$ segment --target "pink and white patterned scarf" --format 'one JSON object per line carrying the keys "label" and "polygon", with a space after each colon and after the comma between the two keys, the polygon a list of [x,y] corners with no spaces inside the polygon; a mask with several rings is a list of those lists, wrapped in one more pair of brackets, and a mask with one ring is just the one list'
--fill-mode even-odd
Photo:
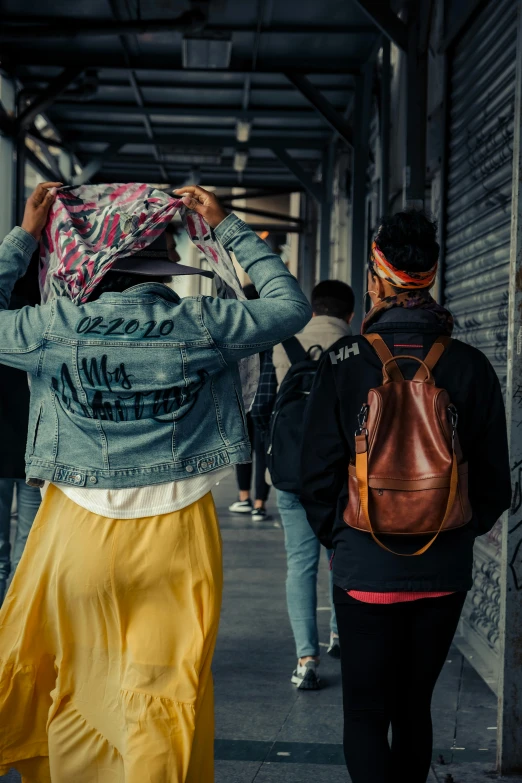
{"label": "pink and white patterned scarf", "polygon": [[[57,192],[41,242],[39,279],[42,303],[64,295],[79,305],[85,303],[96,286],[119,258],[130,255],[145,248],[162,233],[178,211],[190,239],[207,259],[216,276],[218,297],[245,299],[230,256],[202,217],[186,209],[182,201],[145,183],[89,185],[61,188]],[[259,359],[255,356],[239,362],[245,406],[248,411],[256,392],[259,375]]]}

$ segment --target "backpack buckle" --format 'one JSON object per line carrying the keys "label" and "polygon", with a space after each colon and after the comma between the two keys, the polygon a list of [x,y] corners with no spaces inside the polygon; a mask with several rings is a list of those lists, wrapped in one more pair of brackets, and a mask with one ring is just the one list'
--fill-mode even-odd
{"label": "backpack buckle", "polygon": [[362,434],[368,435],[368,431],[366,427],[367,417],[368,419],[369,405],[364,403],[357,417],[358,423],[358,428],[356,429],[355,436],[364,435]]}
{"label": "backpack buckle", "polygon": [[450,404],[447,409],[449,415],[452,431],[452,448],[454,449],[457,428],[459,416],[458,417],[458,412],[456,408],[453,404]]}

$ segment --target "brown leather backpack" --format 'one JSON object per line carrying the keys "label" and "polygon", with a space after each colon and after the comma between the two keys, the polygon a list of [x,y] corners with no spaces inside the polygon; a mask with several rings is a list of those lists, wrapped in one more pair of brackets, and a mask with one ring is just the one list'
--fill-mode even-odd
{"label": "brown leather backpack", "polygon": [[[367,402],[361,410],[355,440],[356,464],[350,464],[348,480],[349,500],[343,518],[349,526],[369,533],[378,545],[387,551],[404,556],[418,556],[427,551],[441,532],[461,527],[470,521],[472,513],[468,497],[467,463],[463,462],[457,434],[458,415],[446,390],[435,387],[432,370],[451,340],[447,337],[438,337],[424,361],[412,356],[402,355],[394,357],[379,334],[365,335],[383,363],[383,386],[369,390]],[[377,538],[377,534],[410,535],[432,535],[431,539],[417,551],[408,555],[391,550]],[[413,380],[405,380],[397,363],[401,359],[414,360],[421,365]]]}

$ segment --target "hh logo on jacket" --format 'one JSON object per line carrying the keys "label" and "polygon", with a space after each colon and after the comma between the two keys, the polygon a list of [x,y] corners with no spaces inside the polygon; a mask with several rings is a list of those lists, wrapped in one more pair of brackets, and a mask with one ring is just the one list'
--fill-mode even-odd
{"label": "hh logo on jacket", "polygon": [[329,354],[332,364],[337,364],[338,362],[353,356],[359,355],[359,345],[355,342],[351,347],[345,346],[341,347],[338,352],[330,351]]}

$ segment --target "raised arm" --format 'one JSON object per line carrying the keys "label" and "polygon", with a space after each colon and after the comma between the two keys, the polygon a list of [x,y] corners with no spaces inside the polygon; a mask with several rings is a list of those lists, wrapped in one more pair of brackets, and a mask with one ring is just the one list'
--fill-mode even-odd
{"label": "raised arm", "polygon": [[237,260],[249,275],[261,299],[241,301],[206,297],[202,301],[202,320],[212,339],[227,361],[236,361],[244,357],[267,349],[300,331],[311,318],[312,311],[296,280],[290,273],[279,256],[271,251],[268,245],[246,224],[233,214],[227,216],[214,195],[196,186],[182,189],[190,194],[183,199],[185,204],[203,216],[214,230],[217,237],[225,247],[233,252]]}
{"label": "raised arm", "polygon": [[33,253],[36,249],[52,203],[55,198],[53,189],[62,183],[49,182],[38,185],[27,201],[22,227],[16,227],[8,234],[0,245],[0,363],[21,369],[33,374],[37,371],[39,351],[41,347],[50,312],[50,307],[24,307],[18,310],[7,310],[15,283],[26,271]]}

